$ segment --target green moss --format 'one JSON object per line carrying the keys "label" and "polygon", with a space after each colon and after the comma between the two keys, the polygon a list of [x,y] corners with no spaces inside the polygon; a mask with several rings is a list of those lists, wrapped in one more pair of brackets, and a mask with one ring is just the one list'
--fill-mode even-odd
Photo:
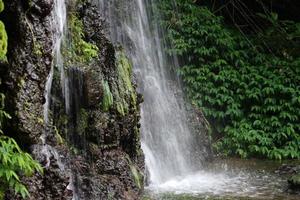
{"label": "green moss", "polygon": [[102,83],[103,89],[103,94],[104,92],[103,96],[102,105],[102,110],[106,112],[110,109],[113,104],[114,101],[113,96],[110,89],[109,85],[107,81],[103,81]]}
{"label": "green moss", "polygon": [[8,40],[7,34],[6,32],[4,23],[1,20],[0,22],[0,60],[6,60],[7,46],[7,38]]}
{"label": "green moss", "polygon": [[118,113],[122,115],[123,117],[127,111],[126,109],[126,112],[123,105],[125,105],[124,101],[123,103],[117,102],[117,106],[116,104]]}
{"label": "green moss", "polygon": [[131,165],[130,167],[132,175],[134,179],[134,181],[136,185],[139,189],[142,189],[143,185],[143,181],[140,174],[134,165]]}
{"label": "green moss", "polygon": [[97,57],[98,55],[98,47],[95,45],[89,42],[85,41],[84,36],[83,27],[83,23],[74,12],[69,15],[68,24],[68,25],[70,36],[70,41],[66,41],[68,42],[64,44],[63,54],[64,54],[65,61],[67,65],[71,65],[75,63],[78,64],[85,64],[89,63],[92,59]]}
{"label": "green moss", "polygon": [[134,165],[129,157],[127,156],[126,158],[130,167],[131,173],[135,183],[138,188],[141,189],[143,188],[143,176]]}
{"label": "green moss", "polygon": [[5,8],[4,3],[2,0],[0,0],[0,11],[1,13],[4,9]]}
{"label": "green moss", "polygon": [[132,83],[131,76],[132,78],[132,66],[131,64],[125,55],[123,51],[121,51],[117,53],[117,68],[118,82],[114,85],[113,89],[114,87],[113,93],[116,101],[115,105],[118,112],[120,114],[123,116],[128,113],[131,107],[135,109],[136,107],[137,98],[135,89]]}
{"label": "green moss", "polygon": [[123,92],[127,93],[127,95],[131,97],[132,102],[135,106],[136,102],[136,98],[137,99],[135,90],[132,84],[132,79],[131,81],[132,73],[132,66],[130,62],[125,55],[124,52],[121,51],[118,56],[118,73],[121,83],[122,81],[124,91]]}
{"label": "green moss", "polygon": [[55,135],[56,141],[57,139],[58,144],[60,144],[60,145],[65,143],[63,138],[60,133],[57,127],[56,126],[52,127],[54,128]]}
{"label": "green moss", "polygon": [[34,39],[34,45],[33,50],[34,54],[38,56],[42,56],[43,54],[43,48],[41,44],[39,43]]}

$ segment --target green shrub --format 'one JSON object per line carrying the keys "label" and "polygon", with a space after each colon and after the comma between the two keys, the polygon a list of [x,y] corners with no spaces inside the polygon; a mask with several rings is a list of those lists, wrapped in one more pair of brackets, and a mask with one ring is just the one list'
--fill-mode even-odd
{"label": "green shrub", "polygon": [[292,158],[300,158],[300,59],[289,56],[281,57],[265,53],[266,51],[258,52],[262,47],[255,43],[249,38],[245,38],[239,32],[225,27],[222,21],[222,17],[215,16],[208,8],[195,5],[192,0],[177,0],[174,4],[164,0],[159,5],[164,17],[162,23],[167,29],[167,38],[173,46],[169,50],[170,54],[175,54],[188,63],[180,68],[179,72],[184,82],[187,95],[195,105],[201,108],[214,127],[219,138],[214,145],[219,152],[229,155],[264,157],[275,159]]}

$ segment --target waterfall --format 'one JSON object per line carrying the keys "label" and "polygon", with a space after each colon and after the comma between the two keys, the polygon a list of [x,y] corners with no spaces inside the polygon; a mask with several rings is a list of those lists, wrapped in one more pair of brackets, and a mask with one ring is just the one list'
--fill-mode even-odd
{"label": "waterfall", "polygon": [[[55,58],[52,64],[49,75],[48,75],[45,88],[45,92],[44,96],[46,101],[44,105],[44,118],[45,128],[44,133],[41,137],[42,142],[43,146],[41,152],[41,153],[45,155],[47,162],[45,167],[49,167],[50,163],[50,157],[53,156],[55,157],[61,169],[64,169],[64,165],[60,162],[59,156],[57,152],[54,148],[47,144],[47,137],[49,133],[49,129],[50,123],[49,114],[51,102],[51,92],[53,80],[54,71],[55,66],[59,67],[61,81],[64,85],[65,76],[64,78],[63,61],[61,50],[61,46],[64,36],[64,31],[66,23],[66,6],[65,1],[61,0],[55,0],[54,4],[53,19],[52,24],[54,32],[53,37],[53,42],[54,46],[53,50],[53,54]],[[64,86],[62,86],[63,94],[64,92]]]}
{"label": "waterfall", "polygon": [[163,36],[162,31],[159,27],[157,20],[153,20],[155,8],[155,1],[139,0],[100,0],[99,5],[104,17],[110,25],[110,35],[113,42],[121,44],[125,49],[133,64],[135,73],[139,82],[139,90],[143,95],[145,100],[142,106],[142,117],[141,121],[142,127],[142,148],[145,155],[145,160],[148,173],[149,183],[153,185],[159,185],[177,176],[185,176],[199,169],[201,165],[200,158],[198,160],[194,159],[193,152],[198,145],[197,138],[191,132],[188,125],[186,113],[183,101],[183,97],[176,95],[173,87],[174,83],[177,79],[174,73],[172,73],[172,68],[176,68],[176,60],[167,56],[164,50],[166,46]]}

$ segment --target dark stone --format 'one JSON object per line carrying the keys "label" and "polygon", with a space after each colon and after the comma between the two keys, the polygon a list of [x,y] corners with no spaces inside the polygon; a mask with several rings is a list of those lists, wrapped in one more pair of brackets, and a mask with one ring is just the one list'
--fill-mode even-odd
{"label": "dark stone", "polygon": [[[14,133],[14,137],[23,143],[32,144],[39,142],[39,138],[42,133],[43,127],[43,123],[38,123],[39,119],[43,119],[43,107],[45,82],[50,70],[53,57],[52,56],[53,43],[51,38],[53,32],[51,24],[52,19],[49,12],[44,17],[38,16],[32,10],[27,7],[23,1],[12,0],[8,0],[3,2],[5,3],[5,10],[3,14],[3,20],[6,26],[8,36],[8,54],[7,52],[8,64],[5,73],[0,75],[3,77],[6,96],[6,107],[8,111],[12,116],[10,131]],[[52,5],[51,0],[42,1]]]}
{"label": "dark stone", "polygon": [[31,7],[29,8],[33,10],[33,12],[42,17],[45,17],[50,14],[52,10],[54,5],[54,1],[52,0],[30,0],[29,6]]}
{"label": "dark stone", "polygon": [[295,165],[283,164],[274,172],[281,175],[289,175],[293,174],[300,173],[300,166]]}

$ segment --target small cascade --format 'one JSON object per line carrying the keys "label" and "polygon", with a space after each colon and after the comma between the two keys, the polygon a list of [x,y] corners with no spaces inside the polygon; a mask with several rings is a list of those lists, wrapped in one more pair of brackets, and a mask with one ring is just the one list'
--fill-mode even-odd
{"label": "small cascade", "polygon": [[69,68],[66,75],[64,65],[64,61],[62,53],[62,45],[65,40],[67,19],[66,0],[54,0],[53,22],[54,36],[53,38],[54,48],[53,47],[54,60],[46,82],[45,94],[44,115],[45,129],[44,133],[41,137],[42,142],[42,146],[39,152],[46,157],[46,169],[50,166],[52,156],[56,161],[60,170],[68,175],[69,179],[69,184],[66,189],[73,192],[73,200],[77,200],[76,188],[74,185],[74,177],[72,172],[68,170],[69,166],[66,166],[66,161],[62,161],[61,156],[56,148],[48,144],[47,143],[47,138],[51,136],[48,134],[53,134],[54,122],[53,118],[55,115],[52,110],[53,98],[52,94],[54,81],[54,75],[58,70],[59,74],[60,92],[63,99],[65,112],[70,119],[67,130],[68,130],[67,141],[73,144],[82,143],[81,139],[74,137],[78,132],[75,131],[78,120],[77,112],[79,113],[82,97],[83,99],[83,73],[77,68]]}
{"label": "small cascade", "polygon": [[[54,71],[54,67],[57,66],[59,67],[61,76],[61,82],[64,83],[65,77],[64,79],[63,61],[61,53],[61,45],[64,37],[64,33],[66,22],[66,8],[65,1],[61,0],[55,0],[54,5],[53,20],[54,38],[53,36],[54,46],[53,53],[55,58],[46,82],[45,95],[45,99],[46,101],[44,105],[44,118],[45,128],[44,133],[41,137],[42,142],[43,146],[41,153],[45,155],[47,162],[45,167],[50,167],[50,157],[53,156],[58,162],[61,169],[64,170],[63,164],[61,162],[57,152],[54,148],[47,144],[47,137],[50,131],[51,127],[50,114],[51,96],[51,92],[53,81]],[[66,87],[61,87],[64,88]]]}
{"label": "small cascade", "polygon": [[[173,88],[176,83],[177,78],[175,74],[171,72],[172,68],[176,68],[176,64],[177,60],[167,56],[164,50],[166,46],[162,33],[157,20],[153,20],[156,1],[136,0],[125,1],[115,0],[100,0],[99,5],[104,17],[110,25],[110,34],[111,38],[115,43],[119,43],[123,46],[133,62],[135,73],[139,81],[139,90],[143,95],[145,100],[142,106],[142,146],[145,156],[146,166],[149,173],[149,177],[150,184],[157,185],[161,184],[177,176],[185,176],[197,170],[201,167],[201,154],[195,157],[194,152],[200,152],[201,150],[196,148],[201,147],[198,136],[192,134],[187,121],[187,117],[182,96],[176,95]],[[180,89],[178,81],[176,86]]]}

